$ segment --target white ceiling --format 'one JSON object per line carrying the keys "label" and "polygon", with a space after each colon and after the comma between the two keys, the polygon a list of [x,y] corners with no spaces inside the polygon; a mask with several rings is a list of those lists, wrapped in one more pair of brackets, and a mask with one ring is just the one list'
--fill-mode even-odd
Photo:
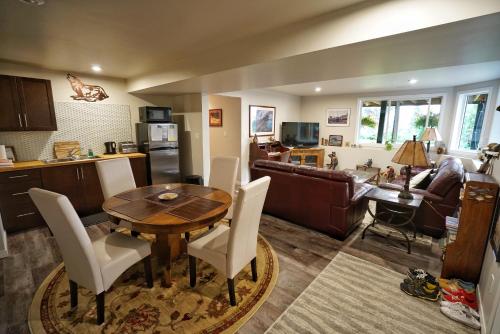
{"label": "white ceiling", "polygon": [[[134,93],[153,94],[179,94],[197,92],[212,94],[250,89],[259,89],[273,87],[277,90],[300,95],[308,95],[317,82],[332,82],[326,85],[322,93],[334,93],[404,89],[410,76],[418,76],[420,81],[415,87],[452,86],[498,78],[498,62],[500,62],[500,43],[498,31],[500,31],[500,13],[434,27],[346,45],[263,63],[246,66],[134,91]],[[467,71],[462,75],[461,70]]]}
{"label": "white ceiling", "polygon": [[91,64],[101,64],[104,75],[126,78],[147,74],[173,67],[179,60],[197,55],[206,50],[287,25],[358,3],[363,0],[271,0],[139,0],[104,1],[100,0],[68,1],[47,0],[44,6],[26,5],[17,0],[1,0],[0,5],[0,59],[31,64],[50,69],[67,70],[84,73],[89,72]]}
{"label": "white ceiling", "polygon": [[[422,70],[357,77],[315,82],[303,83],[299,84],[273,87],[269,89],[293,95],[306,96],[357,93],[391,91],[448,87],[458,86],[476,82],[488,81],[500,78],[500,61],[487,62]],[[414,78],[419,81],[415,84],[409,84],[408,80]],[[321,87],[321,92],[315,92],[315,87]]]}

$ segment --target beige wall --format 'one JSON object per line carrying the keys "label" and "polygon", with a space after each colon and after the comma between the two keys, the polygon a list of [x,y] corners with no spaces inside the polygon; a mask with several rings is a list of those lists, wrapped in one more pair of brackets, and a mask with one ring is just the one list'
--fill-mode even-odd
{"label": "beige wall", "polygon": [[[232,156],[241,157],[241,99],[242,98],[216,95],[208,95],[209,109],[222,109],[222,127],[210,127],[210,159],[219,156]],[[239,167],[237,179],[241,181],[241,170]]]}
{"label": "beige wall", "polygon": [[103,101],[91,102],[87,102],[94,104],[110,104],[129,105],[131,113],[131,122],[134,124],[139,121],[139,116],[138,109],[140,106],[149,105],[148,102],[127,92],[125,80],[98,76],[79,75],[70,71],[64,72],[47,70],[36,67],[6,62],[0,62],[0,74],[18,76],[47,79],[51,81],[54,102],[79,102],[72,99],[71,96],[75,94],[66,78],[66,73],[70,73],[75,74],[85,83],[102,86],[109,97]]}
{"label": "beige wall", "polygon": [[[245,91],[226,93],[222,95],[237,97],[241,97],[241,152],[240,164],[241,172],[241,184],[247,183],[250,179],[248,163],[249,159],[249,144],[251,139],[249,136],[249,105],[259,105],[276,107],[275,134],[275,138],[279,141],[281,130],[281,123],[285,121],[300,121],[300,97],[287,94],[263,90],[248,90]],[[259,137],[259,141],[267,141],[268,137]]]}

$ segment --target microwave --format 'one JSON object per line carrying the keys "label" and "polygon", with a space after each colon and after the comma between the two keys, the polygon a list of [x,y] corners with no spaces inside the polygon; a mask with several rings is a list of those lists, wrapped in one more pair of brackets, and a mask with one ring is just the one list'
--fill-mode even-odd
{"label": "microwave", "polygon": [[145,123],[166,123],[171,122],[172,116],[172,108],[168,107],[163,107],[145,106],[139,108],[139,114],[140,122]]}

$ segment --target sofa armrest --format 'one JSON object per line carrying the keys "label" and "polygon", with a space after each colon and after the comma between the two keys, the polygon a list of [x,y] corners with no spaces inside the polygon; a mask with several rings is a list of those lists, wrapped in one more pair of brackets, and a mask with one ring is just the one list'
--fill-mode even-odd
{"label": "sofa armrest", "polygon": [[356,203],[360,200],[363,199],[364,195],[370,191],[375,186],[368,184],[363,183],[361,184],[355,184],[354,188],[354,192],[350,202],[355,204]]}
{"label": "sofa armrest", "polygon": [[[411,190],[410,188],[410,193],[423,195],[426,200],[428,200],[439,203],[444,199],[440,196],[429,192],[427,190],[419,189],[412,188]],[[384,189],[400,191],[403,190],[403,186],[395,184],[386,183],[378,185],[380,188],[384,188]]]}

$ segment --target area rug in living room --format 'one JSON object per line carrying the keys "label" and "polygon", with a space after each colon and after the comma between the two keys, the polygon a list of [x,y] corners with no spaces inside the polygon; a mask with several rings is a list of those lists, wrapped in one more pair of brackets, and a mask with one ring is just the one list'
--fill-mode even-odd
{"label": "area rug in living room", "polygon": [[426,301],[409,296],[400,291],[399,285],[405,277],[404,275],[339,251],[336,256],[319,275],[289,307],[272,326],[266,333],[272,334],[287,333],[384,333],[437,333],[450,334],[473,333],[478,334],[479,332],[449,319],[440,313],[439,303]]}
{"label": "area rug in living room", "polygon": [[235,278],[237,303],[237,307],[230,307],[225,276],[206,263],[198,262],[198,272],[197,285],[193,290],[189,285],[187,255],[183,256],[172,265],[173,284],[171,288],[162,288],[157,276],[152,290],[146,287],[141,263],[137,265],[123,275],[106,294],[105,315],[105,323],[100,326],[95,325],[96,315],[95,298],[92,292],[79,287],[79,303],[76,310],[71,311],[69,304],[69,288],[68,279],[63,264],[57,267],[45,280],[35,294],[28,317],[29,325],[32,333],[132,333],[139,332],[159,334],[164,333],[233,333],[250,318],[266,300],[276,283],[279,271],[277,256],[268,242],[259,235],[257,251],[258,282],[252,282],[250,264]]}

